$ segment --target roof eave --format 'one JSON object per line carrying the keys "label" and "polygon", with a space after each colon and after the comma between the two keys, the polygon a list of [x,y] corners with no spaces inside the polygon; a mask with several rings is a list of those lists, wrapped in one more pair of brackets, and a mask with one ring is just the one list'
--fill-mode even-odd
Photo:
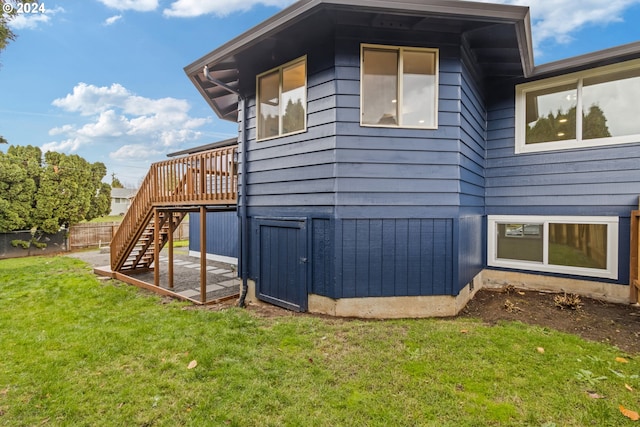
{"label": "roof eave", "polygon": [[422,0],[301,0],[286,8],[275,15],[183,68],[188,75],[201,70],[204,66],[232,56],[245,49],[252,44],[285,26],[293,24],[313,9],[322,5],[363,9],[373,9],[393,11],[400,11],[404,13],[421,12],[435,14],[501,21],[512,21],[521,28],[518,32],[522,38],[520,42],[523,53],[523,62],[532,63],[531,36],[528,7],[499,4],[470,2],[457,0],[439,0],[426,2]]}
{"label": "roof eave", "polygon": [[557,74],[561,74],[590,67],[601,65],[606,65],[611,62],[622,59],[627,59],[640,58],[640,41],[618,46],[565,59],[544,64],[534,67],[531,77],[540,77]]}
{"label": "roof eave", "polygon": [[195,78],[207,66],[212,67],[225,61],[233,61],[234,57],[252,46],[269,37],[300,21],[319,8],[350,9],[365,12],[375,11],[380,13],[423,14],[438,16],[457,17],[463,19],[512,24],[515,26],[524,77],[528,77],[533,69],[533,57],[529,11],[529,7],[500,4],[483,3],[453,0],[300,0],[287,8],[183,68],[189,78],[219,117],[226,120],[233,119],[224,115]]}

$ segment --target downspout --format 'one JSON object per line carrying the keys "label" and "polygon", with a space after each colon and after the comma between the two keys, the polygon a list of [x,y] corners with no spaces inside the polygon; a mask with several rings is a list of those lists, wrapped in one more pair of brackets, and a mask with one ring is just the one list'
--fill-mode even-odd
{"label": "downspout", "polygon": [[245,97],[238,91],[232,88],[226,84],[212,77],[209,73],[208,66],[205,65],[203,71],[205,78],[210,82],[220,87],[233,94],[237,95],[242,104],[242,109],[241,146],[242,150],[241,169],[241,192],[238,192],[240,217],[240,261],[242,285],[241,293],[238,304],[239,307],[245,307],[245,301],[248,289],[248,246],[249,242],[248,237],[247,198],[246,194],[247,190],[247,145],[247,121],[246,116],[247,110]]}

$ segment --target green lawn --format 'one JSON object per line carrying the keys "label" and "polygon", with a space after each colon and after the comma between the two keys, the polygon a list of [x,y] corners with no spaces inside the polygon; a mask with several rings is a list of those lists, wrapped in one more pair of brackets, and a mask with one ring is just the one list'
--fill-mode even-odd
{"label": "green lawn", "polygon": [[[622,426],[635,424],[621,413],[619,405],[636,411],[640,410],[640,359],[603,344],[593,343],[551,330],[512,322],[491,327],[469,319],[368,321],[299,316],[263,319],[239,308],[218,312],[189,308],[183,303],[170,303],[118,282],[98,280],[85,263],[68,257],[46,258],[36,257],[0,261],[0,425],[107,426],[284,426]],[[187,369],[193,360],[198,366]]]}

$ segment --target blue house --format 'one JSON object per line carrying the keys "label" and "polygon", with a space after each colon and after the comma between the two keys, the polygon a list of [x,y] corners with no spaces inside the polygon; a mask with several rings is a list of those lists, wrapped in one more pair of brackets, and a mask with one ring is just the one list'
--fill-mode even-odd
{"label": "blue house", "polygon": [[637,209],[640,185],[640,42],[540,66],[533,63],[529,9],[525,7],[449,0],[302,0],[184,68],[188,76],[220,118],[238,123],[239,255],[244,299],[256,299],[296,310],[360,317],[408,317],[455,315],[481,287],[514,286],[572,292],[619,302],[636,301],[638,291],[630,284],[630,211]]}

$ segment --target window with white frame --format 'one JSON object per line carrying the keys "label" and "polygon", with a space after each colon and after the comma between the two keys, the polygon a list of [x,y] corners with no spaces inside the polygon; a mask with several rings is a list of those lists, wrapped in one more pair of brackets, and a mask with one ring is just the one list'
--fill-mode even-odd
{"label": "window with white frame", "polygon": [[262,140],[300,132],[306,131],[306,100],[307,96],[306,69],[306,57],[302,57],[275,69],[268,71],[257,76],[257,139]]}
{"label": "window with white frame", "polygon": [[399,127],[437,129],[438,75],[438,49],[383,46],[363,44],[361,48],[361,125],[368,126]]}
{"label": "window with white frame", "polygon": [[490,216],[488,218],[488,265],[498,267],[614,279],[618,279],[618,217],[515,216]]}
{"label": "window with white frame", "polygon": [[640,142],[640,122],[637,118],[640,114],[640,60],[635,60],[600,68],[520,85],[516,86],[516,153],[522,153],[626,143]]}

